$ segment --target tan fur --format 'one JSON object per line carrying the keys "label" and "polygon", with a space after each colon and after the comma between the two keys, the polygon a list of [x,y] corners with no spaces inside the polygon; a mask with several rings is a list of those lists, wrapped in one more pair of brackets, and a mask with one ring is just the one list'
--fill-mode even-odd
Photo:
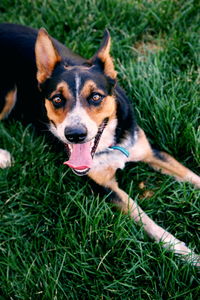
{"label": "tan fur", "polygon": [[36,41],[35,50],[37,69],[38,69],[37,74],[37,79],[39,83],[43,83],[46,79],[50,77],[54,68],[56,64],[57,63],[61,61],[61,58],[54,46],[48,34],[45,29],[41,28],[38,33],[38,36]]}
{"label": "tan fur", "polygon": [[50,96],[51,97],[52,97],[57,94],[62,94],[67,101],[69,101],[72,97],[72,96],[69,86],[66,82],[62,81],[64,82],[61,82],[57,85],[56,90],[54,90]]}
{"label": "tan fur", "polygon": [[200,181],[199,176],[198,176],[187,168],[181,164],[171,156],[165,152],[161,152],[159,153],[163,156],[163,160],[158,159],[154,154],[147,138],[144,132],[141,128],[139,128],[138,137],[137,141],[131,149],[130,152],[130,156],[129,161],[142,161],[148,163],[150,166],[164,174],[170,175],[175,177],[178,180],[185,181],[189,181],[194,184],[198,187],[200,187]]}
{"label": "tan fur", "polygon": [[84,84],[80,93],[81,97],[85,98],[86,100],[89,97],[92,92],[100,93],[101,94],[105,94],[103,93],[105,92],[100,89],[98,89],[94,81],[90,80],[87,80]]}
{"label": "tan fur", "polygon": [[[69,66],[65,65],[64,68],[66,70],[70,71],[76,69],[77,68],[76,64],[75,66]],[[92,66],[83,66],[85,65],[77,67],[81,70],[85,71],[89,70]]]}
{"label": "tan fur", "polygon": [[47,115],[50,121],[52,121],[55,125],[59,124],[63,122],[67,114],[67,110],[65,106],[64,110],[63,108],[59,109],[55,109],[53,103],[50,101],[46,99],[45,102],[45,106],[47,111]]}
{"label": "tan fur", "polygon": [[5,98],[5,104],[0,114],[0,120],[2,120],[7,117],[12,110],[15,104],[16,100],[17,88],[15,87],[14,89],[8,92]]}
{"label": "tan fur", "polygon": [[150,145],[143,130],[140,128],[139,127],[137,135],[137,139],[133,146],[130,150],[130,156],[129,161],[133,161],[135,162],[143,160],[143,161],[152,155],[152,150]]}
{"label": "tan fur", "polygon": [[114,176],[115,178],[116,169],[112,167],[108,166],[102,171],[104,172],[99,172],[99,170],[90,170],[89,174],[88,174],[90,178],[94,180],[94,181],[100,185],[104,186],[105,187],[110,187],[110,183],[112,182],[112,178],[115,182]]}
{"label": "tan fur", "polygon": [[160,152],[160,153],[163,157],[165,160],[166,161],[162,161],[151,155],[144,160],[144,161],[148,163],[155,169],[165,174],[172,175],[179,178],[183,178],[186,176],[187,172],[188,169],[182,165],[171,156],[168,154],[164,152]]}
{"label": "tan fur", "polygon": [[112,57],[110,55],[111,40],[109,36],[108,43],[98,52],[97,57],[101,59],[101,60],[104,64],[104,70],[105,74],[113,79],[115,79],[117,76],[117,72],[115,70]]}
{"label": "tan fur", "polygon": [[198,176],[190,170],[181,164],[171,156],[168,154],[164,152],[160,152],[160,153],[166,161],[162,161],[153,156],[154,155],[150,156],[145,160],[144,161],[151,165],[153,168],[161,172],[161,173],[173,176],[178,180],[181,181],[186,181],[190,182],[196,186],[196,187],[200,188],[200,177]]}
{"label": "tan fur", "polygon": [[113,96],[108,96],[106,97],[105,97],[100,105],[96,107],[86,107],[86,110],[91,119],[95,121],[98,126],[100,125],[105,118],[109,117],[110,119],[110,120],[115,118],[116,116],[116,104],[115,100]]}
{"label": "tan fur", "polygon": [[113,60],[110,54],[111,42],[110,34],[109,34],[107,30],[105,33],[106,33],[102,42],[103,44],[94,56],[93,58],[88,61],[90,63],[88,64],[93,64],[93,63],[97,57],[98,58],[103,62],[104,66],[104,73],[108,76],[113,79],[116,79],[117,75],[117,72],[116,72],[114,67]]}

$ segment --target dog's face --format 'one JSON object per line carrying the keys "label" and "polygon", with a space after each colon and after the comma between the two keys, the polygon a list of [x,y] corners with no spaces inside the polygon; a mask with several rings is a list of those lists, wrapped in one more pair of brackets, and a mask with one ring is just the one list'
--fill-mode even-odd
{"label": "dog's face", "polygon": [[44,95],[47,114],[49,121],[49,127],[51,132],[66,145],[69,153],[69,159],[66,163],[79,175],[87,174],[92,165],[92,160],[95,152],[106,148],[113,143],[114,132],[116,125],[116,101],[113,92],[116,76],[112,60],[109,53],[110,47],[110,37],[108,32],[105,32],[104,38],[100,48],[92,59],[81,65],[66,65],[65,58],[61,57],[55,48],[51,39],[44,29],[40,29],[35,48],[37,68],[37,78],[40,85],[41,91]]}

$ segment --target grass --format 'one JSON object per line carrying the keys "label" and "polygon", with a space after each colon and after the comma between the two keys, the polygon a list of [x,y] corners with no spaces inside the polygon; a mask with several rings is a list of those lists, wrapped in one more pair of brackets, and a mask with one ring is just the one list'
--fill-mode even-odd
{"label": "grass", "polygon": [[[185,263],[150,240],[143,231],[126,216],[121,214],[91,189],[91,185],[86,178],[76,177],[67,167],[62,165],[63,155],[53,153],[44,138],[35,136],[31,127],[24,128],[21,124],[10,121],[1,123],[0,130],[1,148],[7,148],[12,154],[16,163],[11,169],[0,170],[0,204],[1,208],[0,247],[0,264],[1,300],[8,299],[150,299],[154,300],[169,299],[197,299],[200,292],[200,283],[197,269]],[[200,151],[199,70],[199,29],[200,7],[199,1],[187,0],[174,1],[170,0],[155,1],[79,0],[37,0],[33,1],[17,0],[0,0],[0,21],[20,23],[38,28],[43,26],[55,37],[83,56],[91,57],[97,49],[105,26],[110,30],[113,42],[112,54],[115,58],[115,63],[120,83],[124,88],[133,102],[140,126],[144,128],[151,141],[157,148],[167,150],[194,171],[199,172]],[[199,199],[200,193],[189,184],[176,182],[171,178],[156,173],[147,166],[141,163],[118,173],[118,177],[121,185],[145,210],[157,223],[170,231],[196,251],[200,253],[199,232]],[[155,191],[151,198],[144,198],[138,184],[144,181],[148,189]]]}

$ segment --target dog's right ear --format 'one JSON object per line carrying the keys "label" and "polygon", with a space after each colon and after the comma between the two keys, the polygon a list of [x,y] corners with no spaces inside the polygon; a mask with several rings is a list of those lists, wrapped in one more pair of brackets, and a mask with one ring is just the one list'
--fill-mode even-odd
{"label": "dog's right ear", "polygon": [[58,52],[54,46],[52,41],[46,30],[42,27],[38,32],[38,34],[35,47],[36,63],[37,67],[37,79],[40,84],[44,82],[46,79],[50,77],[53,71],[56,64],[61,61],[61,58]]}

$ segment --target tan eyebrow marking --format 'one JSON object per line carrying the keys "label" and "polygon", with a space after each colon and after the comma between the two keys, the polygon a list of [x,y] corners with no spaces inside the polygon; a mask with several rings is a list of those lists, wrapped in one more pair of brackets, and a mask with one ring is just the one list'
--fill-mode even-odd
{"label": "tan eyebrow marking", "polygon": [[72,98],[72,93],[71,95],[70,89],[67,83],[63,81],[61,82],[57,85],[56,91],[55,89],[51,94],[50,97],[52,97],[57,94],[59,93],[63,93],[61,94],[67,99]]}
{"label": "tan eyebrow marking", "polygon": [[94,81],[90,80],[88,80],[88,82],[87,80],[82,88],[80,93],[82,97],[86,98],[94,91],[99,93],[103,95],[105,94],[105,92],[97,87],[97,86]]}
{"label": "tan eyebrow marking", "polygon": [[[64,66],[64,69],[72,71],[71,70],[77,69],[77,68],[76,64],[75,66]],[[78,66],[79,69],[86,70],[88,70],[93,67],[91,66]]]}

